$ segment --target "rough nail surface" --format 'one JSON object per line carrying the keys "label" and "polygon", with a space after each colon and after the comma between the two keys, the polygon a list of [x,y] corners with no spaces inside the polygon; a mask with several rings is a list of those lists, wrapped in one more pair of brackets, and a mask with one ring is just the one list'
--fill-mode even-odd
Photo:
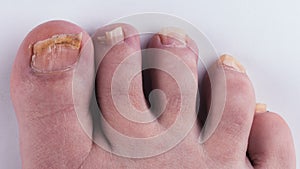
{"label": "rough nail surface", "polygon": [[258,103],[257,103],[255,108],[255,112],[258,113],[262,113],[267,111],[266,108],[267,107],[266,104]]}
{"label": "rough nail surface", "polygon": [[82,33],[77,34],[65,34],[55,35],[48,39],[43,40],[35,43],[32,48],[33,54],[31,60],[31,68],[37,72],[43,73],[47,73],[63,71],[69,70],[78,60],[81,45],[82,37]]}
{"label": "rough nail surface", "polygon": [[124,35],[122,27],[118,27],[108,32],[106,32],[104,36],[102,36],[98,37],[98,40],[103,44],[109,45],[113,45],[117,43],[125,41],[124,40]]}
{"label": "rough nail surface", "polygon": [[243,73],[246,73],[246,71],[242,64],[237,61],[236,59],[229,55],[222,55],[219,60],[220,64],[224,66],[224,68],[230,69],[236,71]]}
{"label": "rough nail surface", "polygon": [[175,27],[165,27],[160,30],[159,34],[165,36],[165,38],[162,38],[162,44],[169,46],[176,47],[186,47],[186,35],[185,31],[179,28]]}

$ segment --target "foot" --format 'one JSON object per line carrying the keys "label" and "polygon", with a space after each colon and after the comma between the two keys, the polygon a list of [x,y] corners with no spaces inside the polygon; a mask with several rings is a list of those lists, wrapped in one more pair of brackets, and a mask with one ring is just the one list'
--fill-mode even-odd
{"label": "foot", "polygon": [[[276,114],[266,111],[264,105],[256,105],[254,92],[250,81],[242,65],[232,57],[227,55],[222,56],[211,69],[213,73],[201,83],[201,103],[198,123],[195,110],[197,97],[197,47],[191,38],[176,29],[167,29],[153,36],[149,42],[148,48],[151,53],[144,59],[149,61],[150,66],[160,67],[165,70],[152,69],[139,73],[143,67],[138,32],[132,27],[125,24],[116,24],[104,27],[97,31],[93,40],[95,50],[88,34],[78,26],[64,21],[51,21],[37,27],[29,33],[21,45],[14,64],[11,79],[11,94],[19,125],[21,155],[23,168],[143,168],[199,168],[208,169],[231,168],[254,168],[295,169],[295,155],[292,138],[289,128],[282,118]],[[94,80],[94,65],[99,66],[96,73],[96,96],[105,124],[101,125],[102,142],[97,138],[89,110],[89,105]],[[128,138],[136,138],[146,140],[142,144],[131,142],[123,142],[113,134],[111,129]],[[218,110],[221,106],[223,111],[218,123],[206,115],[208,111]],[[199,144],[199,134],[203,128],[208,131],[210,127],[215,127],[214,133],[205,132],[206,138],[203,143]],[[224,104],[218,104],[218,96],[226,90],[225,100]],[[158,138],[160,144],[149,141],[153,138]],[[212,126],[205,125],[204,120],[211,121]],[[130,115],[131,110],[135,111],[135,115]],[[96,58],[94,63],[94,50]]]}

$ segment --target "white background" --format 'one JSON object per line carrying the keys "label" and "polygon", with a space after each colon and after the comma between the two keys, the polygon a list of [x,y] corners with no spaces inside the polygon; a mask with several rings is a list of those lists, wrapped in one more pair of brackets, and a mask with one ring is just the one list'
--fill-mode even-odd
{"label": "white background", "polygon": [[[246,68],[249,75],[253,82],[256,92],[257,101],[267,103],[268,109],[277,112],[282,115],[289,125],[293,133],[297,154],[300,155],[300,112],[298,108],[300,100],[300,1],[294,0],[281,1],[277,0],[234,0],[218,1],[214,0],[208,1],[182,1],[176,0],[168,1],[150,0],[152,1],[133,0],[125,1],[121,0],[95,1],[72,0],[62,2],[61,0],[37,1],[30,0],[24,1],[9,0],[0,2],[0,122],[0,169],[21,168],[18,143],[18,130],[16,118],[10,99],[9,88],[9,81],[12,64],[21,41],[30,30],[37,25],[48,20],[57,19],[64,19],[77,23],[91,34],[99,27],[113,20],[123,16],[144,12],[161,12],[178,16],[192,23],[207,35],[219,53],[229,53],[235,56]],[[300,164],[300,156],[296,161]]]}

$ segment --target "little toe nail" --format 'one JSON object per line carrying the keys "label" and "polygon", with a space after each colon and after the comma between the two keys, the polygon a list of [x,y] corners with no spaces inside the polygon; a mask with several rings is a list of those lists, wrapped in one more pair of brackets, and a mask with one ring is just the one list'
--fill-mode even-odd
{"label": "little toe nail", "polygon": [[255,111],[256,113],[260,113],[267,112],[267,108],[266,110],[267,105],[262,103],[256,103]]}

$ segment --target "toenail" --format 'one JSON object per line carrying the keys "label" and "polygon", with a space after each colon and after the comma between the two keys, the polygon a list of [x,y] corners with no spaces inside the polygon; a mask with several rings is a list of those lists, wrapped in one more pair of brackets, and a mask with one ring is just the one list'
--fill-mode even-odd
{"label": "toenail", "polygon": [[223,65],[224,68],[236,71],[243,73],[246,73],[245,69],[242,64],[238,62],[235,58],[229,55],[225,54],[226,55],[222,55],[219,59],[219,63],[222,65]]}
{"label": "toenail", "polygon": [[112,45],[116,44],[120,42],[123,42],[124,40],[124,33],[122,27],[118,27],[108,32],[106,32],[104,36],[100,36],[96,38],[100,41],[101,44]]}
{"label": "toenail", "polygon": [[266,107],[268,106],[266,104],[258,103],[256,103],[255,111],[256,113],[260,113],[267,112]]}
{"label": "toenail", "polygon": [[179,28],[175,27],[164,27],[166,28],[162,28],[159,32],[160,35],[163,35],[167,37],[167,39],[165,38],[161,38],[161,42],[164,46],[179,47],[186,47],[186,35],[185,31]]}
{"label": "toenail", "polygon": [[82,37],[82,33],[78,34],[65,34],[55,35],[48,39],[36,42],[32,47],[33,53],[31,60],[31,67],[34,71],[42,73],[46,73],[64,71],[68,70],[78,61]]}

